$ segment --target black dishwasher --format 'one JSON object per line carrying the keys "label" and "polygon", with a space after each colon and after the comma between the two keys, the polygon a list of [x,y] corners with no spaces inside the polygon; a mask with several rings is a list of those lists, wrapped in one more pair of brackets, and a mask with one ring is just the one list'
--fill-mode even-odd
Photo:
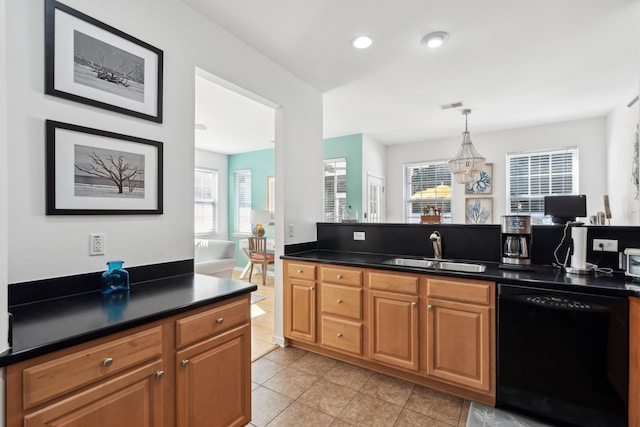
{"label": "black dishwasher", "polygon": [[514,409],[527,414],[577,426],[610,427],[627,425],[628,369],[628,303],[626,298],[560,291],[500,284],[498,290],[497,379],[497,406]]}

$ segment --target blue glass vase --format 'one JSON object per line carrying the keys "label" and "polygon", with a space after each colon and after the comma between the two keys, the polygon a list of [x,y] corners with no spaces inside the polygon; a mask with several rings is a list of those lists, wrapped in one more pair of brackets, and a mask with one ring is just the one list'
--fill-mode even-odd
{"label": "blue glass vase", "polygon": [[129,273],[121,267],[125,261],[107,261],[108,270],[102,273],[101,280],[101,294],[110,294],[116,292],[127,291],[130,289],[129,280]]}

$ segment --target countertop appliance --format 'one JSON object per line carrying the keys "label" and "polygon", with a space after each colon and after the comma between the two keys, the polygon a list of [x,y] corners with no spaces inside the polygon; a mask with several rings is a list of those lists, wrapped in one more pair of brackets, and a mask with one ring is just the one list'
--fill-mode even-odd
{"label": "countertop appliance", "polygon": [[499,268],[521,270],[531,270],[531,241],[531,217],[527,215],[506,215],[501,217],[502,262],[499,266]]}
{"label": "countertop appliance", "polygon": [[598,426],[627,426],[628,373],[628,303],[626,298],[498,284],[497,406],[509,408],[531,415],[581,427]]}

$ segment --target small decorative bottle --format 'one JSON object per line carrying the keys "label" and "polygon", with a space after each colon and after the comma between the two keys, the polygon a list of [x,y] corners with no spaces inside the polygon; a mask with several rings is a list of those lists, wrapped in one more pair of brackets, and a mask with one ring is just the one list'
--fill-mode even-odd
{"label": "small decorative bottle", "polygon": [[102,273],[101,280],[101,294],[110,294],[114,292],[127,291],[130,289],[129,280],[129,273],[121,267],[125,261],[116,261],[107,261],[108,270]]}

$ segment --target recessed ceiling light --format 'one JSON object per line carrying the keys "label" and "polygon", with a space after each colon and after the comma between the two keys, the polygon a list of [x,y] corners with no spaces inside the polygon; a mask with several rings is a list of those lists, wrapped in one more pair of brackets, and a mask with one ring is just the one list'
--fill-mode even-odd
{"label": "recessed ceiling light", "polygon": [[352,46],[358,49],[365,49],[371,46],[373,42],[371,38],[367,36],[359,36],[352,40]]}
{"label": "recessed ceiling light", "polygon": [[441,31],[431,33],[426,36],[422,39],[422,43],[426,45],[431,48],[436,48],[442,45],[449,37],[448,33]]}

